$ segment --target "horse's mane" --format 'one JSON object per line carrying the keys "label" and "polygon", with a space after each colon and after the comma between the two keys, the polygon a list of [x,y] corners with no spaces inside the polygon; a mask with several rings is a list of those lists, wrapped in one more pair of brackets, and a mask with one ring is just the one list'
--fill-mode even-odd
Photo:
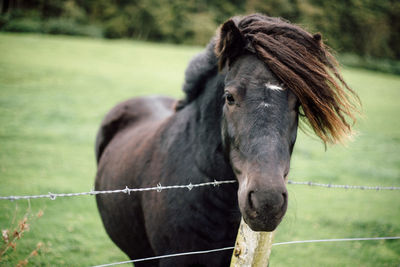
{"label": "horse's mane", "polygon": [[218,72],[218,60],[214,52],[215,44],[215,38],[213,38],[207,46],[205,50],[195,56],[190,62],[185,72],[185,80],[183,86],[183,90],[185,94],[185,98],[177,103],[175,109],[177,110],[182,109],[186,105],[194,100],[201,93],[204,86],[204,81],[206,81],[208,77],[213,75]]}
{"label": "horse's mane", "polygon": [[[328,47],[323,43],[320,33],[312,35],[300,27],[279,18],[273,18],[258,14],[241,17],[235,17],[224,24],[221,28],[216,40],[212,40],[205,51],[199,55],[190,63],[186,73],[184,88],[186,95],[186,101],[190,102],[199,94],[201,82],[216,69],[217,62],[215,55],[216,53],[220,70],[227,64],[231,64],[239,54],[230,52],[227,45],[241,46],[241,53],[248,51],[256,54],[283,83],[298,97],[305,120],[319,137],[326,143],[336,143],[351,135],[352,131],[352,125],[356,120],[354,114],[357,110],[358,98],[356,94],[346,83],[337,68],[338,64],[330,52]],[[227,29],[231,30],[233,26],[243,40],[231,40],[232,36],[227,34]],[[215,54],[210,49],[215,46]]]}

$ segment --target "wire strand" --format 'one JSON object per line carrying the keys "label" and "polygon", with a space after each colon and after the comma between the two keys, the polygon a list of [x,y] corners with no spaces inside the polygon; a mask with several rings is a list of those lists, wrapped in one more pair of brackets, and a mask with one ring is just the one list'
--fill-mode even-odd
{"label": "wire strand", "polygon": [[373,186],[353,185],[349,185],[331,184],[327,184],[315,182],[307,181],[296,181],[288,180],[288,184],[295,185],[304,185],[321,187],[330,188],[350,189],[370,190],[378,190],[376,191],[383,190],[400,190],[400,187],[394,186],[389,187],[381,186]]}
{"label": "wire strand", "polygon": [[[228,184],[238,182],[235,180],[225,180],[219,181],[215,180],[212,182],[207,182],[203,183],[195,184],[190,183],[186,185],[181,185],[163,186],[159,183],[156,187],[140,188],[128,188],[127,186],[123,189],[109,190],[95,191],[72,193],[53,193],[49,192],[48,194],[32,195],[6,196],[0,196],[0,200],[11,200],[11,201],[23,199],[29,199],[48,198],[54,200],[58,197],[70,197],[90,195],[105,194],[121,193],[125,193],[129,195],[132,192],[136,192],[155,191],[160,192],[164,190],[177,189],[188,189],[189,191],[194,188],[206,186],[217,186],[223,184]],[[308,181],[296,181],[288,180],[288,185],[303,185],[321,187],[336,189],[345,189],[368,190],[374,190],[378,191],[383,190],[400,190],[400,187],[394,186],[389,187],[379,186],[348,185],[330,184],[326,184]]]}
{"label": "wire strand", "polygon": [[232,250],[235,248],[233,247],[227,247],[223,248],[207,250],[190,252],[178,253],[151,257],[138,259],[113,263],[98,265],[92,267],[103,267],[117,265],[129,263],[132,263],[144,261],[148,261],[158,259],[173,257],[182,256],[192,255],[203,254],[218,252],[228,250]]}
{"label": "wire strand", "polygon": [[[117,262],[106,264],[92,266],[95,267],[102,267],[118,265],[130,263],[140,262],[166,258],[172,257],[192,255],[211,253],[216,252],[228,250],[232,250],[236,247],[224,247],[224,248],[208,250],[180,253],[171,254],[151,257],[132,260]],[[360,238],[352,238],[330,239],[308,240],[296,241],[292,241],[276,243],[272,244],[272,246],[289,245],[293,244],[310,243],[333,242],[359,241],[387,240],[391,240],[400,239],[400,236],[396,236],[392,237],[382,237]]]}
{"label": "wire strand", "polygon": [[362,238],[350,238],[330,239],[310,240],[296,241],[292,241],[276,243],[272,244],[272,246],[287,245],[293,244],[310,243],[332,242],[337,242],[356,241],[363,241],[382,240],[391,240],[400,239],[400,236],[395,236],[397,237],[382,237]]}
{"label": "wire strand", "polygon": [[71,197],[89,195],[107,194],[120,193],[124,193],[129,195],[132,192],[137,192],[154,191],[161,192],[162,190],[179,189],[188,189],[189,191],[195,188],[207,186],[214,186],[214,187],[219,185],[224,184],[236,183],[236,180],[231,180],[219,181],[215,180],[212,182],[207,182],[203,183],[195,184],[190,183],[186,185],[181,185],[163,186],[159,183],[156,187],[140,188],[128,188],[127,185],[124,189],[110,190],[95,191],[93,190],[89,192],[69,193],[53,193],[49,192],[48,194],[34,195],[7,196],[0,196],[0,200],[9,200],[13,201],[14,200],[27,199],[48,198],[54,201],[58,197]]}

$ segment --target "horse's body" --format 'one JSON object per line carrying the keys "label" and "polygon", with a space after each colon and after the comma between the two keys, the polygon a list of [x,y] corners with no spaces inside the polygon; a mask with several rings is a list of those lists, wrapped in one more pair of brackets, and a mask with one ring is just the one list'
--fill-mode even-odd
{"label": "horse's body", "polygon": [[[315,131],[325,142],[337,139],[349,129],[342,113],[350,115],[346,94],[323,69],[328,69],[350,90],[336,71],[320,40],[320,35],[311,35],[297,27],[280,20],[254,14],[241,20],[229,20],[221,29],[219,36],[210,43],[206,50],[193,60],[187,69],[184,90],[187,98],[179,102],[163,97],[131,99],[118,105],[109,112],[102,124],[96,140],[96,152],[98,167],[95,189],[100,190],[152,187],[159,183],[163,185],[177,185],[237,179],[238,183],[221,185],[217,187],[199,187],[190,191],[181,189],[124,194],[97,195],[97,202],[104,225],[112,240],[132,259],[190,251],[204,250],[233,246],[241,215],[254,231],[271,231],[277,227],[285,213],[287,205],[287,193],[284,182],[289,170],[290,156],[296,139],[299,105]],[[137,263],[136,266],[229,266],[231,251],[223,251],[211,255],[196,255],[170,258]],[[254,35],[257,31],[274,36],[274,40]],[[288,68],[287,64],[296,64],[308,57],[311,61]],[[276,52],[273,47],[282,38],[286,38]],[[279,55],[287,48],[288,55]],[[292,54],[293,46],[300,51]],[[310,66],[316,69],[309,71]]]}
{"label": "horse's body", "polygon": [[[96,189],[134,188],[153,187],[158,183],[165,185],[172,185],[207,182],[216,179],[234,179],[228,164],[224,159],[215,136],[198,122],[201,114],[194,115],[189,109],[175,113],[172,107],[174,100],[158,97],[133,99],[120,104],[111,111],[105,120],[105,124],[123,119],[127,122],[113,137],[103,154],[99,166],[99,174],[96,183]],[[108,233],[114,242],[132,259],[196,250],[203,250],[231,246],[234,241],[240,218],[240,213],[237,206],[237,183],[216,187],[204,187],[191,190],[165,190],[161,192],[152,191],[140,193],[110,195],[97,197],[99,209]],[[162,266],[187,266],[192,262],[206,266],[225,266],[229,264],[231,251],[217,253],[217,257],[181,257],[163,260]],[[134,266],[158,266],[156,261],[138,263]],[[179,147],[179,153],[175,152]],[[210,158],[214,159],[211,163]]]}

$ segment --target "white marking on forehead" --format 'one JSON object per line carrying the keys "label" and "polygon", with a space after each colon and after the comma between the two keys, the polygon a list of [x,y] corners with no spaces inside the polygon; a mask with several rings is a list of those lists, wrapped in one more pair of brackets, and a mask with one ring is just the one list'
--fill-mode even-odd
{"label": "white marking on forehead", "polygon": [[274,91],[280,91],[285,90],[280,86],[268,83],[266,83],[265,86],[266,88]]}
{"label": "white marking on forehead", "polygon": [[260,105],[260,107],[265,108],[269,107],[272,105],[263,101]]}

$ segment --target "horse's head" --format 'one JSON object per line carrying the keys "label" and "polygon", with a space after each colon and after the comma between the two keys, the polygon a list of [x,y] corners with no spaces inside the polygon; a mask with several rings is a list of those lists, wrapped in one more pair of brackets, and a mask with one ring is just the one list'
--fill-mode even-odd
{"label": "horse's head", "polygon": [[244,219],[253,230],[264,231],[271,231],[275,229],[282,219],[287,209],[288,195],[285,184],[285,179],[289,171],[290,157],[296,138],[298,122],[297,103],[297,97],[283,85],[267,66],[264,62],[257,58],[255,54],[247,53],[238,57],[229,67],[225,81],[225,104],[223,109],[222,128],[222,136],[225,150],[229,156],[233,170],[239,183],[238,197],[240,209]]}
{"label": "horse's head", "polygon": [[[293,33],[301,28],[279,20],[257,15],[246,17],[240,21],[236,19],[227,21],[221,28],[216,44],[215,50],[219,59],[220,69],[226,72],[222,127],[223,146],[239,184],[238,197],[240,210],[245,221],[255,231],[273,231],[281,221],[287,209],[288,197],[285,181],[289,171],[291,154],[297,136],[299,106],[302,109],[315,132],[325,141],[337,140],[340,135],[350,129],[341,113],[348,115],[348,103],[340,97],[347,94],[340,87],[330,84],[332,78],[324,71],[325,65],[329,69],[331,63],[323,53],[320,35],[313,36],[302,30],[298,35],[303,34],[308,38],[306,43]],[[310,58],[311,62],[305,62]],[[334,75],[338,75],[335,69]]]}
{"label": "horse's head", "polygon": [[281,83],[265,64],[254,55],[249,54],[240,57],[232,65],[226,76],[225,91],[225,104],[223,109],[222,134],[225,149],[228,153],[235,174],[239,182],[239,189],[238,193],[240,209],[245,220],[253,230],[273,231],[282,219],[286,211],[288,196],[285,184],[285,179],[289,171],[290,157],[296,138],[298,122],[297,97]]}

